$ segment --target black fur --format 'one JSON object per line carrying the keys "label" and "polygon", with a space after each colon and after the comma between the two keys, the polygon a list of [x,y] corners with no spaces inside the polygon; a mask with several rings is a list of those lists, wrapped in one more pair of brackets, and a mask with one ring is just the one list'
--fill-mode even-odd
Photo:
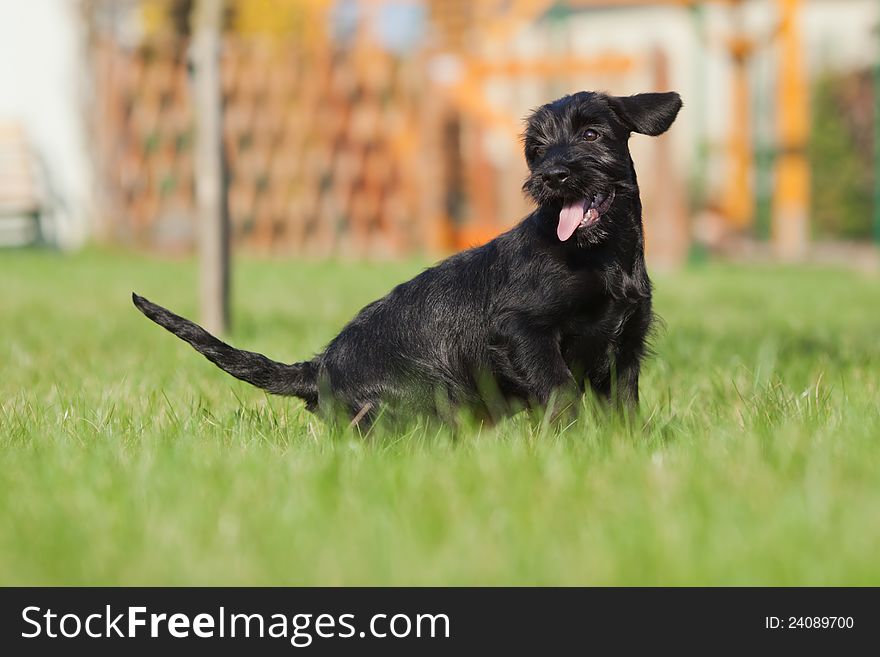
{"label": "black fur", "polygon": [[[523,188],[539,206],[516,227],[483,246],[457,254],[393,289],[387,296],[366,306],[313,360],[286,366],[258,354],[231,348],[193,323],[133,294],[134,304],[148,317],[187,342],[229,374],[273,393],[303,398],[310,409],[340,410],[357,422],[369,422],[382,409],[441,415],[462,407],[493,419],[529,404],[546,405],[553,394],[581,393],[588,387],[600,396],[630,406],[637,405],[639,370],[652,320],[651,285],[644,264],[641,204],[627,141],[632,130],[656,136],[670,127],[682,105],[678,94],[672,93],[616,97],[582,91],[542,106],[529,117],[524,142],[530,174]],[[563,205],[582,198],[590,202],[598,193],[614,200],[594,224],[584,223],[565,242],[556,233]]]}

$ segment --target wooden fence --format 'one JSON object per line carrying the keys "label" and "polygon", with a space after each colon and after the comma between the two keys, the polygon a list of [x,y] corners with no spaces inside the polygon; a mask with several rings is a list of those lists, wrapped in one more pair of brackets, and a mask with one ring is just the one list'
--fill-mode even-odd
{"label": "wooden fence", "polygon": [[[324,254],[400,253],[423,247],[428,231],[420,230],[415,134],[420,105],[418,63],[375,50],[354,49],[314,50],[228,35],[221,55],[224,108],[224,145],[228,169],[228,202],[234,242],[262,251],[282,250]],[[193,122],[185,43],[173,41],[147,43],[131,51],[108,39],[96,48],[95,76],[96,110],[93,118],[105,216],[102,233],[109,239],[165,249],[188,249],[194,241]]]}

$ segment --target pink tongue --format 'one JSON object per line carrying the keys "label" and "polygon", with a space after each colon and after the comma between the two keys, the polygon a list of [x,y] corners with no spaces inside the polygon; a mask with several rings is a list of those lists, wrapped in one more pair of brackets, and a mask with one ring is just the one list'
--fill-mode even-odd
{"label": "pink tongue", "polygon": [[561,242],[569,239],[575,231],[583,218],[584,212],[584,199],[580,199],[564,206],[560,212],[557,230],[557,235]]}

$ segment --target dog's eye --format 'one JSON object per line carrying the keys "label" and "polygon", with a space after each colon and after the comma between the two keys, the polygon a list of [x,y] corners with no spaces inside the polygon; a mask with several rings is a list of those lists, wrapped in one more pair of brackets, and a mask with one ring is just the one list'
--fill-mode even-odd
{"label": "dog's eye", "polygon": [[584,132],[583,137],[585,141],[592,142],[597,140],[600,136],[598,132],[592,129],[589,129]]}

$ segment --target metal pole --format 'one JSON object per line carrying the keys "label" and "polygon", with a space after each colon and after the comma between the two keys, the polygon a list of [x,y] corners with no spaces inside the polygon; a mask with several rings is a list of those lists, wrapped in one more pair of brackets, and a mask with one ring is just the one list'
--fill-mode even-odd
{"label": "metal pole", "polygon": [[[692,191],[691,189],[693,207],[702,208],[706,200],[706,193],[709,152],[707,134],[706,94],[708,75],[707,56],[694,57],[692,61],[693,70],[692,74],[697,83],[697,92],[689,104],[698,136],[694,156],[695,166],[691,175]],[[699,4],[690,5],[690,13],[693,29],[701,47],[705,46],[708,39],[706,24],[705,5]]]}
{"label": "metal pole", "polygon": [[874,27],[878,38],[877,51],[875,55],[873,88],[874,100],[874,146],[873,150],[874,162],[874,197],[873,236],[876,243],[880,246],[880,24]]}

